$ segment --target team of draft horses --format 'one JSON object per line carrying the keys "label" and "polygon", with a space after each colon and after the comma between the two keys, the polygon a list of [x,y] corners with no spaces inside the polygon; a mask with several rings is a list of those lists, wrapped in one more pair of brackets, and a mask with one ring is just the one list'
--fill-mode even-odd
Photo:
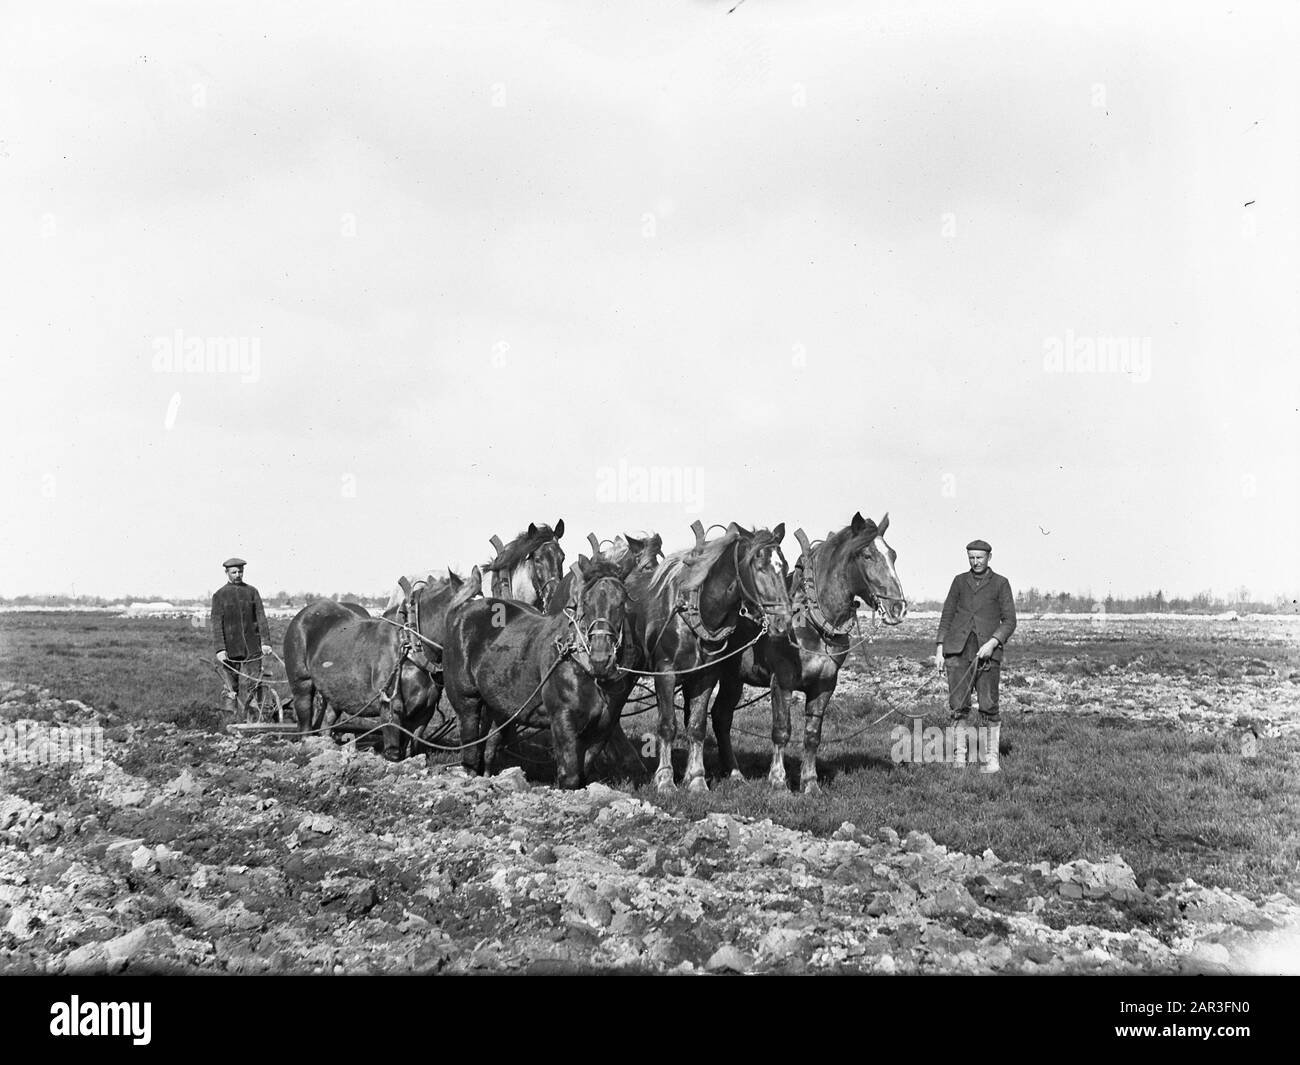
{"label": "team of draft horses", "polygon": [[[299,733],[328,732],[378,717],[384,755],[393,761],[421,751],[458,750],[468,773],[493,772],[519,728],[550,728],[559,787],[583,787],[593,760],[612,742],[628,746],[618,720],[637,683],[651,684],[658,710],[656,786],[675,787],[671,752],[676,733],[674,692],[682,691],[689,750],[684,780],[690,790],[707,790],[704,761],[706,715],[712,720],[722,775],[740,777],[729,732],[745,684],[770,689],[772,709],[770,785],[785,790],[784,750],[790,739],[789,700],[795,691],[805,695],[805,723],[800,786],[806,793],[818,790],[816,762],[822,719],[857,631],[859,599],[891,626],[904,619],[906,603],[887,542],[888,514],[877,524],[857,513],[847,526],[814,543],[798,529],[799,557],[790,569],[781,550],[785,524],[750,530],[733,522],[711,540],[698,520],[692,547],[664,555],[660,536],[622,534],[604,543],[589,535],[592,551],[565,569],[563,525],[532,524],[506,545],[492,537],[496,557],[464,577],[404,576],[385,611],[376,617],[354,604],[317,601],[294,617],[285,636],[285,660]],[[444,690],[457,719],[459,737],[453,746],[434,743],[430,729]]]}

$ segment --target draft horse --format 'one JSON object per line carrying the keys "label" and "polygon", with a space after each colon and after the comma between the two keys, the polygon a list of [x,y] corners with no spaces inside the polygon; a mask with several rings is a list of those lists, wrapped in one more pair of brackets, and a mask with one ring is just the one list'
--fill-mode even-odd
{"label": "draft horse", "polygon": [[[284,639],[284,657],[299,734],[339,725],[344,718],[377,717],[382,727],[383,757],[394,762],[419,751],[421,740],[442,694],[442,656],[447,608],[465,583],[450,571],[445,581],[428,577],[412,585],[402,578],[404,596],[397,618],[371,617],[363,609],[326,600],[309,604],[291,620]],[[317,695],[322,698],[321,711],[314,715]]]}
{"label": "draft horse", "polygon": [[501,752],[518,725],[550,726],[558,787],[575,789],[585,785],[587,756],[597,744],[603,747],[617,721],[617,709],[610,701],[609,690],[626,683],[619,669],[619,653],[625,638],[626,593],[620,569],[609,561],[580,556],[572,568],[574,576],[563,610],[549,616],[521,602],[494,597],[470,599],[482,578],[477,566],[448,613],[444,662],[446,692],[458,719],[461,742],[468,745],[462,755],[462,766],[472,775],[494,772]]}
{"label": "draft horse", "polygon": [[[895,568],[896,552],[883,540],[890,521],[887,513],[878,525],[858,512],[849,525],[813,546],[801,528],[795,533],[803,550],[788,580],[796,619],[787,634],[765,633],[752,645],[727,663],[721,674],[711,717],[723,772],[741,780],[730,738],[733,714],[745,684],[770,688],[772,712],[772,760],[767,779],[774,790],[787,790],[784,754],[791,732],[789,702],[793,691],[803,692],[805,720],[800,787],[805,794],[820,792],[816,763],[824,714],[837,685],[838,673],[849,653],[859,597],[888,625],[898,625],[906,615],[907,602]],[[742,646],[760,632],[757,625],[743,620],[733,635],[731,647]]]}
{"label": "draft horse", "polygon": [[675,788],[671,752],[676,733],[674,694],[679,686],[683,692],[689,751],[685,780],[690,791],[707,791],[703,754],[709,694],[716,683],[732,637],[746,615],[753,620],[755,630],[783,634],[791,622],[791,604],[778,551],[785,525],[750,531],[732,522],[721,537],[707,542],[702,524],[695,522],[696,546],[686,551],[672,553],[652,572],[633,572],[626,583],[632,603],[629,613],[638,669],[652,673],[658,711],[658,766],[653,779],[659,791]]}

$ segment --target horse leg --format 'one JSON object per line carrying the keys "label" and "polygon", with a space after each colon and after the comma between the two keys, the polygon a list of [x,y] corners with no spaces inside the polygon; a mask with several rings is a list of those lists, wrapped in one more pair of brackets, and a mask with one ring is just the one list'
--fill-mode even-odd
{"label": "horse leg", "polygon": [[789,743],[791,728],[789,706],[790,693],[783,689],[775,674],[771,678],[772,737],[772,760],[768,775],[769,786],[774,790],[784,792],[789,788],[784,762],[785,747]]}
{"label": "horse leg", "polygon": [[471,776],[480,776],[484,773],[485,745],[479,740],[483,722],[483,704],[481,698],[464,694],[455,704],[459,728],[460,742],[465,745],[461,753],[462,768]]}
{"label": "horse leg", "polygon": [[415,738],[412,742],[411,756],[424,752],[427,761],[433,752],[427,743],[426,738],[427,731],[440,700],[442,687],[434,681],[426,695],[418,715],[418,719],[413,725],[411,731],[415,734]]}
{"label": "horse leg", "polygon": [[405,738],[400,726],[404,716],[405,704],[401,690],[402,685],[399,679],[391,698],[383,704],[381,712],[381,730],[384,759],[391,762],[400,761],[404,756]]}
{"label": "horse leg", "polygon": [[315,694],[315,689],[310,677],[295,677],[290,682],[294,713],[297,721],[299,734],[309,733],[313,726],[313,714]]}
{"label": "horse leg", "polygon": [[654,677],[659,717],[658,733],[659,745],[659,764],[654,776],[654,784],[659,791],[673,790],[675,786],[672,762],[672,745],[676,734],[674,697],[675,687],[675,675],[669,674]]}
{"label": "horse leg", "polygon": [[829,689],[818,690],[815,694],[805,691],[805,720],[803,754],[800,779],[800,790],[805,794],[819,794],[821,789],[817,774],[816,757],[820,742],[823,716],[834,690],[833,684]]}
{"label": "horse leg", "polygon": [[485,763],[487,774],[492,775],[499,771],[501,762],[505,751],[514,744],[517,731],[517,724],[514,720],[493,732],[486,742],[484,750]]}
{"label": "horse leg", "polygon": [[556,786],[565,789],[576,789],[584,786],[584,751],[574,719],[574,712],[558,703],[548,708],[552,738],[553,755],[556,765]]}
{"label": "horse leg", "polygon": [[708,792],[704,761],[704,744],[707,731],[708,709],[714,686],[713,682],[701,689],[688,684],[682,688],[686,710],[689,753],[685,777],[689,791]]}
{"label": "horse leg", "polygon": [[734,780],[743,781],[744,777],[738,768],[731,741],[731,730],[735,708],[740,700],[744,686],[738,671],[730,671],[721,678],[712,704],[711,717],[720,760],[720,773],[729,775]]}

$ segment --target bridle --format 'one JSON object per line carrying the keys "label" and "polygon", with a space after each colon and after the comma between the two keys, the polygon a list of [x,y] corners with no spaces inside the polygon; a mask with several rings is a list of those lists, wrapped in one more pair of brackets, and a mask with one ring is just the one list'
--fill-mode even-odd
{"label": "bridle", "polygon": [[[558,541],[550,540],[541,544],[511,567],[492,570],[492,590],[494,598],[512,599],[513,576],[518,567],[526,563],[531,564],[531,580],[542,611],[546,610],[551,595],[562,578],[552,577],[544,581],[539,581],[536,553],[549,543],[555,543],[558,549]],[[563,555],[561,550],[561,567],[563,560]],[[502,548],[498,548],[499,555]]]}
{"label": "bridle", "polygon": [[[772,547],[779,553],[780,549],[774,542],[753,540],[741,559],[741,536],[737,537],[732,549],[737,582],[740,593],[739,615],[760,624],[766,632],[772,618],[790,610],[788,594],[783,600],[765,600],[752,579],[752,561],[756,553],[763,548]],[[681,614],[684,622],[701,643],[718,644],[725,642],[735,630],[739,621],[711,630],[706,627],[703,621],[700,601],[704,581],[681,597],[675,611]]]}
{"label": "bridle", "polygon": [[414,582],[401,610],[400,641],[401,656],[409,659],[432,677],[441,672],[442,668],[441,660],[434,661],[424,646],[437,647],[440,652],[442,647],[423,635],[420,622],[420,611],[419,594],[429,583],[423,580]]}
{"label": "bridle", "polygon": [[[758,552],[770,547],[780,559],[782,570],[781,588],[786,589],[787,564],[778,542],[759,542],[756,537],[741,560],[740,541],[736,542],[736,563],[737,575],[741,590],[742,599],[739,609],[741,614],[753,621],[766,624],[768,619],[777,616],[783,609],[787,614],[791,611],[788,592],[784,599],[765,600],[753,579],[753,561]],[[746,576],[753,585],[747,587]]]}
{"label": "bridle", "polygon": [[[572,627],[574,642],[577,646],[573,653],[579,664],[588,674],[598,677],[591,664],[591,639],[595,636],[607,636],[613,639],[613,652],[609,659],[616,666],[624,638],[624,630],[622,626],[615,628],[608,617],[601,616],[584,625],[582,613],[582,600],[588,591],[605,581],[612,582],[622,588],[622,580],[613,576],[604,576],[596,579],[588,586],[584,580],[580,595],[576,587],[570,601],[563,610]],[[557,639],[557,646],[563,644],[563,639]]]}
{"label": "bridle", "polygon": [[877,592],[872,585],[870,577],[865,568],[867,548],[856,554],[856,563],[859,567],[867,590],[866,603],[881,615],[882,619],[888,619],[886,604],[891,603],[907,604],[905,597],[890,596]]}
{"label": "bridle", "polygon": [[[808,623],[825,640],[840,640],[847,636],[857,622],[856,608],[845,621],[837,624],[830,620],[820,602],[815,573],[816,549],[808,541],[802,529],[795,532],[805,550],[796,567],[800,574],[803,596],[803,614]],[[865,568],[865,559],[870,547],[870,542],[866,547],[854,553],[854,562],[859,567],[866,589],[864,599],[869,608],[887,618],[885,604],[892,602],[906,603],[905,598],[886,595],[876,592]]]}

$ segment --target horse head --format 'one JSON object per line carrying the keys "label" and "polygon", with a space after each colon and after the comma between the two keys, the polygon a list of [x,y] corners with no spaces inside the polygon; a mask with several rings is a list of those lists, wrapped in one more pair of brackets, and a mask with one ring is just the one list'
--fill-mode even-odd
{"label": "horse head", "polygon": [[791,625],[792,610],[788,587],[785,560],[779,546],[785,535],[784,522],[770,530],[762,528],[750,531],[733,522],[728,525],[728,534],[736,535],[736,574],[741,594],[742,610],[758,620],[766,616],[770,628],[777,635],[785,633]]}
{"label": "horse head", "polygon": [[545,610],[563,574],[564,553],[558,542],[565,532],[562,518],[553,529],[549,525],[531,523],[526,530],[504,546],[496,535],[490,538],[497,555],[485,568],[493,574],[492,585],[495,594],[500,597],[514,599]]}
{"label": "horse head", "polygon": [[608,679],[614,676],[618,667],[618,658],[625,631],[626,597],[619,565],[602,558],[590,559],[581,554],[571,568],[574,577],[567,612],[576,632],[578,661],[597,679]]}
{"label": "horse head", "polygon": [[887,513],[878,525],[858,513],[854,515],[848,530],[850,537],[848,548],[852,562],[847,573],[851,591],[879,614],[886,625],[900,624],[907,613],[907,601],[895,568],[896,552],[884,541],[884,534],[890,521]]}
{"label": "horse head", "polygon": [[543,536],[548,530],[546,526],[539,527],[531,523],[526,535],[531,539],[539,541],[527,557],[533,589],[540,609],[545,611],[551,596],[564,574],[564,553],[558,541],[562,538],[564,531],[564,521],[560,518],[549,537]]}
{"label": "horse head", "polygon": [[610,547],[601,553],[602,557],[618,565],[624,579],[635,571],[649,572],[654,570],[662,557],[662,538],[658,533],[650,532],[640,536],[625,532],[618,535]]}

